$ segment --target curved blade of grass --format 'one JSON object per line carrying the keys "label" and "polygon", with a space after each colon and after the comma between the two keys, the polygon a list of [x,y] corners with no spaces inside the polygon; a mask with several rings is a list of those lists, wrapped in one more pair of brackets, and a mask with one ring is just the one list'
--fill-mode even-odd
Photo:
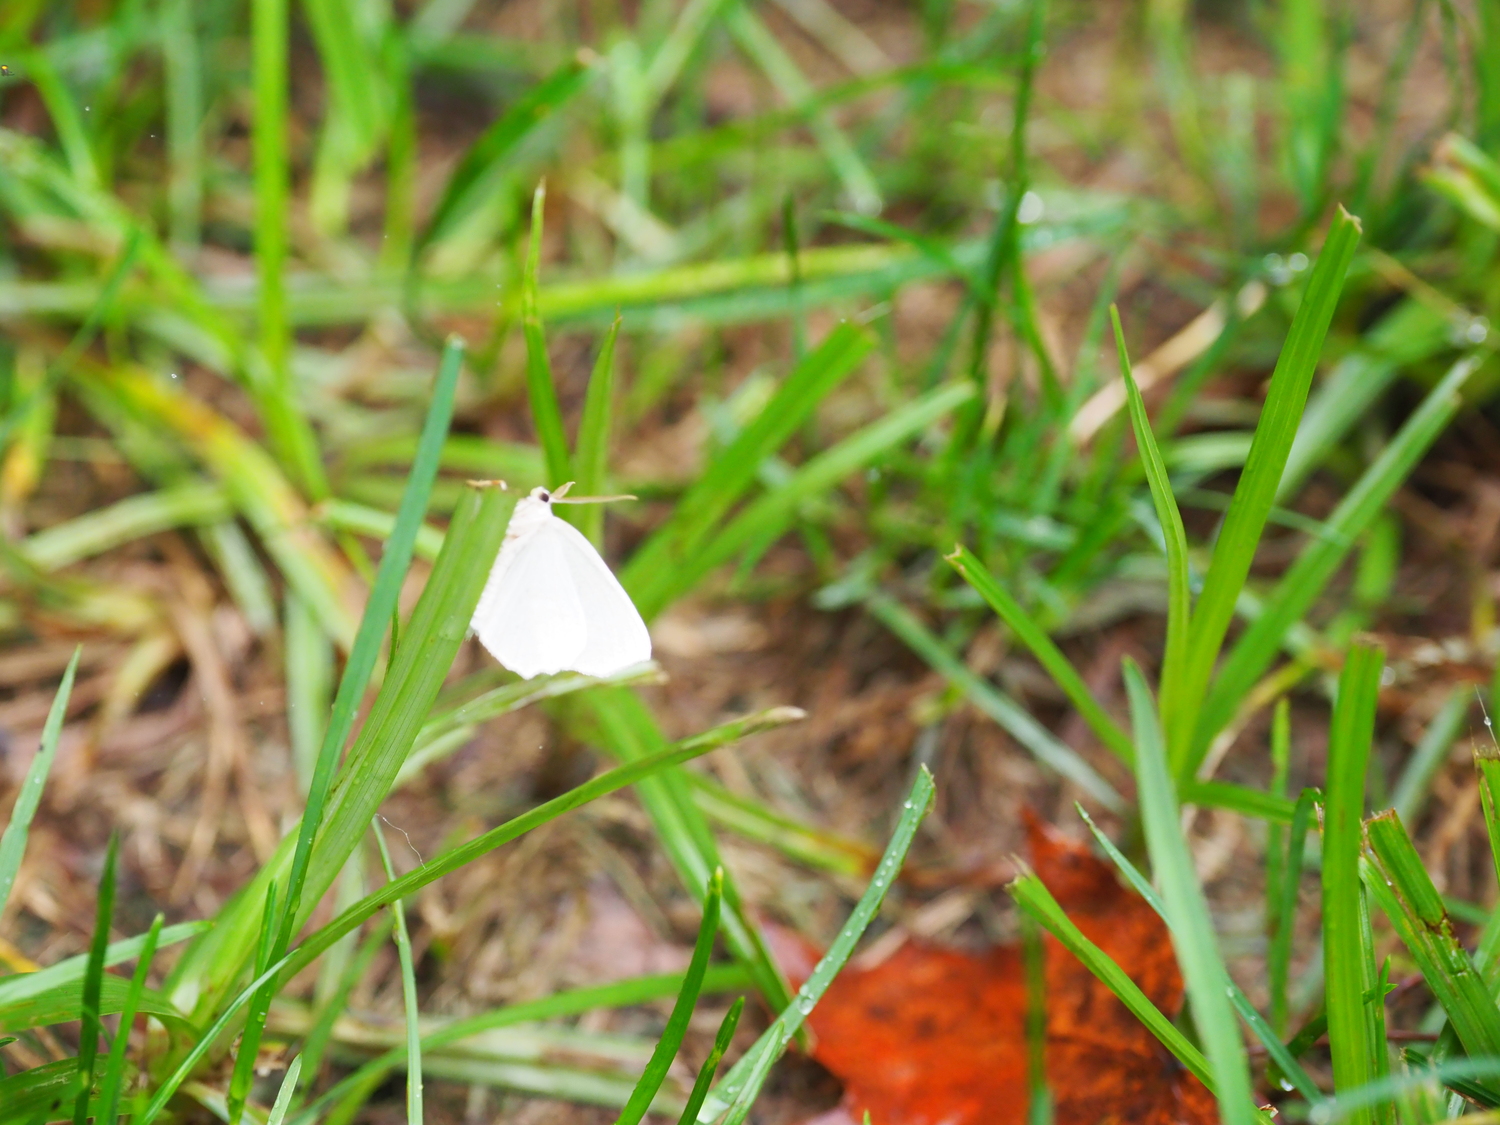
{"label": "curved blade of grass", "polygon": [[[267,960],[277,959],[289,946],[303,909],[304,887],[339,759],[380,652],[382,640],[392,618],[427,506],[451,418],[464,347],[456,336],[446,342],[417,453],[392,533],[386,542],[366,608],[347,661],[316,762],[290,868],[280,916],[263,920],[273,935]],[[273,994],[270,988],[258,996],[248,1012],[227,1101],[231,1122],[238,1122],[249,1089],[260,1037]],[[320,895],[327,885],[319,885],[316,892]]]}
{"label": "curved blade of grass", "polygon": [[540,125],[586,87],[592,76],[591,67],[575,59],[565,63],[531,89],[490,126],[466,153],[449,179],[428,223],[415,245],[415,254],[447,234],[488,196],[496,175],[504,169],[520,144]]}
{"label": "curved blade of grass", "polygon": [[1230,979],[1218,947],[1208,906],[1181,828],[1181,819],[1165,744],[1150,691],[1136,664],[1127,658],[1123,667],[1137,747],[1136,778],[1144,833],[1200,1039],[1212,1068],[1222,1121],[1249,1125],[1256,1120],[1248,1062],[1230,999]]}
{"label": "curved blade of grass", "polygon": [[[396,899],[390,905],[394,921],[394,939],[398,952],[406,1025],[407,1092],[406,1117],[408,1125],[424,1125],[421,1022],[416,989],[414,959],[402,900]],[[382,862],[388,880],[395,881],[396,875],[378,816],[370,821]]]}
{"label": "curved blade of grass", "polygon": [[759,728],[760,715],[722,725],[668,747],[663,752],[621,765],[481,835],[430,860],[418,868],[372,893],[308,937],[292,954],[287,979],[302,970],[335,941],[364,922],[389,903],[405,897],[424,886],[561,815],[598,798],[638,782],[662,770],[695,758],[736,740]]}
{"label": "curved blade of grass", "polygon": [[876,593],[864,602],[870,612],[967,697],[975,707],[999,725],[1043,764],[1069,780],[1105,807],[1119,811],[1126,803],[1115,789],[1070,747],[1060,741],[1011,698],[987,680],[977,675],[911,612],[888,596]]}
{"label": "curved blade of grass", "polygon": [[866,890],[834,940],[796,996],[726,1076],[720,1087],[701,1109],[697,1119],[700,1123],[717,1122],[721,1125],[740,1125],[749,1113],[769,1073],[835,977],[841,971],[899,873],[916,832],[932,803],[934,786],[930,773],[922,766],[902,807],[902,812],[885,851]]}
{"label": "curved blade of grass", "polygon": [[1099,739],[1127,764],[1134,765],[1134,747],[1129,736],[1100,705],[1065,654],[1060,650],[1043,629],[1010,594],[973,553],[961,545],[945,558],[997,613],[1016,637],[1022,641],[1051,676]]}
{"label": "curved blade of grass", "polygon": [[1307,544],[1264,603],[1266,609],[1238,638],[1209,690],[1196,721],[1191,753],[1184,765],[1184,776],[1196,772],[1215,735],[1230,721],[1240,703],[1273,660],[1288,630],[1299,621],[1320,595],[1359,536],[1383,512],[1391,497],[1462,406],[1460,391],[1484,358],[1473,354],[1457,362],[1426,397],[1325,522],[1323,534]]}
{"label": "curved blade of grass", "polygon": [[1179,778],[1189,778],[1199,764],[1186,748],[1198,723],[1198,703],[1204,695],[1278,487],[1295,436],[1325,336],[1335,310],[1345,274],[1360,235],[1359,221],[1340,208],[1319,256],[1277,362],[1247,460],[1217,540],[1190,626],[1187,652],[1168,739]]}
{"label": "curved blade of grass", "polygon": [[573,479],[570,456],[548,355],[547,343],[537,301],[537,290],[545,204],[545,182],[536,187],[533,197],[530,238],[522,286],[522,319],[526,350],[526,380],[533,425],[544,454],[549,478],[547,487],[556,488]]}
{"label": "curved blade of grass", "polygon": [[[1231,980],[1227,989],[1235,1010],[1261,1041],[1273,1063],[1279,1066],[1301,1095],[1314,1105],[1324,1099],[1321,1090],[1288,1050],[1274,1029],[1258,1012],[1240,987]],[[1165,904],[1156,890],[1140,871],[1096,825],[1083,807],[1075,803],[1075,807],[1097,841],[1136,892],[1145,900],[1170,928],[1171,924]]]}
{"label": "curved blade of grass", "polygon": [[1243,785],[1218,781],[1193,781],[1180,785],[1180,798],[1183,804],[1226,809],[1251,817],[1281,823],[1290,823],[1294,809],[1293,803],[1285,798]]}
{"label": "curved blade of grass", "polygon": [[671,1013],[648,1063],[616,1121],[616,1125],[637,1125],[649,1110],[682,1043],[699,994],[717,933],[723,889],[723,870],[719,867],[711,878],[703,901],[702,918],[693,953]]}
{"label": "curved blade of grass", "polygon": [[[1120,371],[1126,390],[1129,413],[1139,452],[1164,540],[1168,574],[1168,604],[1166,644],[1160,676],[1160,702],[1163,725],[1170,731],[1178,699],[1183,689],[1191,613],[1190,578],[1186,534],[1167,470],[1153,433],[1142,395],[1134,379],[1117,307],[1112,304],[1109,311],[1115,336]],[[1175,769],[1181,750],[1169,746]]]}
{"label": "curved blade of grass", "polygon": [[[617,314],[605,337],[591,373],[574,451],[577,494],[585,497],[604,493],[612,425],[614,386],[614,351],[622,318]],[[571,507],[565,513],[597,547],[602,545],[604,505],[590,504]]]}
{"label": "curved blade of grass", "polygon": [[[284,909],[280,930],[294,934],[335,879],[395,780],[464,637],[514,503],[514,496],[494,487],[467,487],[451,522],[443,549],[415,607],[370,712],[328,794],[323,824],[309,857],[297,912]],[[214,930],[187,952],[172,977],[174,997],[206,1019],[246,965],[261,925],[260,906],[268,886],[290,876],[295,842],[289,836],[255,879],[220,915]],[[373,651],[390,618],[374,619],[367,609]]]}
{"label": "curved blade of grass", "polygon": [[[100,1008],[104,962],[114,910],[118,853],[118,834],[112,834],[107,849],[97,897],[95,928],[83,983],[78,1063],[78,1086],[73,1115],[74,1125],[85,1125],[88,1115],[89,1101],[93,1088],[101,1027]],[[138,1003],[140,990],[133,990]]]}
{"label": "curved blade of grass", "polygon": [[[55,757],[82,650],[78,645],[66,669],[45,721],[38,750],[31,763],[14,803],[6,829],[0,837],[0,911],[5,907],[25,851],[31,823],[39,806],[43,790]],[[4,989],[5,982],[0,982],[0,990]]]}
{"label": "curved blade of grass", "polygon": [[1107,986],[1126,1007],[1182,1064],[1212,1092],[1216,1092],[1214,1074],[1207,1058],[1154,1004],[1117,964],[1078,929],[1035,873],[1027,871],[1005,888],[1019,907],[1054,937],[1103,983]]}
{"label": "curved blade of grass", "polygon": [[[1359,871],[1362,820],[1366,781],[1380,677],[1384,661],[1382,649],[1357,644],[1350,649],[1340,680],[1329,740],[1322,854],[1323,950],[1329,1040],[1336,1091],[1358,1087],[1375,1077],[1372,1054],[1385,1046],[1372,1042],[1364,967],[1368,958],[1363,939],[1361,916],[1364,910]],[[1367,1113],[1360,1120],[1373,1121]]]}
{"label": "curved blade of grass", "polygon": [[678,1121],[678,1125],[691,1125],[698,1120],[699,1111],[707,1097],[715,1073],[730,1045],[745,1003],[744,998],[739,996],[734,1002],[721,1022],[713,1046],[700,1069],[691,1092]]}
{"label": "curved blade of grass", "polygon": [[120,1017],[117,1031],[108,1056],[100,1089],[98,1125],[115,1125],[125,1073],[126,1057],[131,1029],[140,1006],[146,980],[161,936],[164,916],[157,914],[148,930]]}

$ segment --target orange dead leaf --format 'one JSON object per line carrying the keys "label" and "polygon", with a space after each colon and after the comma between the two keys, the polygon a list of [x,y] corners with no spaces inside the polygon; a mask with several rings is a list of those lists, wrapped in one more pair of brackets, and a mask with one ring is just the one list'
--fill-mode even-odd
{"label": "orange dead leaf", "polygon": [[[868,1111],[873,1125],[1023,1125],[1027,1117],[1026,991],[1020,950],[1006,945],[977,954],[912,940],[875,967],[849,966],[835,981],[808,1020],[816,1039],[812,1055],[845,1083],[844,1111],[856,1122]],[[1214,1099],[1075,958],[1050,938],[1046,939],[1047,1066],[1057,1125],[1206,1125],[1217,1119]],[[1028,817],[1028,831],[1034,868],[1082,931],[1115,959],[1162,1011],[1175,1015],[1183,1001],[1183,988],[1166,928],[1146,903],[1118,882],[1112,870],[1081,845]],[[817,952],[784,932],[775,939],[793,979],[805,977]]]}

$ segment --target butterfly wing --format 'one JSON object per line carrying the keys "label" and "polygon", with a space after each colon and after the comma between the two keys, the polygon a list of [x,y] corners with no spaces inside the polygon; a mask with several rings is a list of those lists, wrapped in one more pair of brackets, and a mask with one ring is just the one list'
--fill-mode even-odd
{"label": "butterfly wing", "polygon": [[607,676],[651,658],[651,639],[645,623],[627,593],[587,538],[570,524],[554,518],[546,529],[556,540],[563,555],[586,623],[586,643],[569,667],[586,675]]}
{"label": "butterfly wing", "polygon": [[575,668],[588,637],[586,607],[580,600],[565,544],[550,526],[561,522],[551,518],[535,529],[506,543],[496,560],[471,626],[483,645],[501,664],[524,678]]}

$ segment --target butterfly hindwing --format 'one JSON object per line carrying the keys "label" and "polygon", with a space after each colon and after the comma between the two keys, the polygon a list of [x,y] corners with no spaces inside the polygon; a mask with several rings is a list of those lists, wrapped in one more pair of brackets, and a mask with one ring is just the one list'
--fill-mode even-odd
{"label": "butterfly hindwing", "polygon": [[569,667],[588,675],[606,676],[651,658],[651,639],[643,619],[626,592],[587,538],[573,526],[560,520],[553,520],[545,530],[556,537],[570,573],[586,625],[586,642]]}

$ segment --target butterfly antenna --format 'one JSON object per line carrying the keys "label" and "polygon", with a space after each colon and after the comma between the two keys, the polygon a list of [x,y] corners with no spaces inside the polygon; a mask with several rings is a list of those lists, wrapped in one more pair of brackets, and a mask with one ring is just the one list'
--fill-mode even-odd
{"label": "butterfly antenna", "polygon": [[623,494],[604,496],[562,498],[554,491],[552,498],[552,503],[577,504],[588,504],[632,500],[638,500],[638,496],[631,494]]}

